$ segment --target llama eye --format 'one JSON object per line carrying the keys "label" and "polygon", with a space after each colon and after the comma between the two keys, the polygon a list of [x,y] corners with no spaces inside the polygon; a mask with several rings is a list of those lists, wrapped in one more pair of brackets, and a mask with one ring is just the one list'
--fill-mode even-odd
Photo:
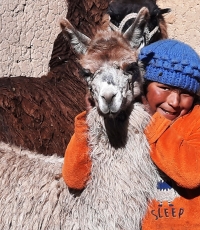
{"label": "llama eye", "polygon": [[126,66],[125,72],[132,75],[132,82],[134,82],[138,77],[139,75],[140,77],[140,73],[138,65],[136,62],[134,62]]}
{"label": "llama eye", "polygon": [[90,70],[88,69],[83,68],[80,70],[80,74],[84,77],[90,77],[92,74]]}

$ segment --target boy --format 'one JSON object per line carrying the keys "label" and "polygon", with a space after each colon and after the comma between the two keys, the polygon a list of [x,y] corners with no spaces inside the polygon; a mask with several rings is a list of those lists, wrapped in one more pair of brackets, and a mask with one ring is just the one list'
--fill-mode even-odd
{"label": "boy", "polygon": [[157,189],[161,191],[161,197],[168,190],[174,190],[178,192],[179,196],[173,200],[168,200],[167,195],[164,202],[158,202],[159,198],[151,203],[146,217],[143,222],[143,230],[158,229],[168,229],[181,230],[186,229],[195,230],[200,229],[200,221],[199,219],[200,207],[200,118],[199,93],[200,87],[200,58],[191,48],[183,43],[173,40],[165,40],[163,41],[154,43],[141,51],[139,58],[144,65],[145,71],[144,79],[146,80],[146,101],[148,102],[152,115],[152,122],[147,128],[145,132],[151,148],[151,158],[158,168],[170,178],[165,185],[158,182]]}

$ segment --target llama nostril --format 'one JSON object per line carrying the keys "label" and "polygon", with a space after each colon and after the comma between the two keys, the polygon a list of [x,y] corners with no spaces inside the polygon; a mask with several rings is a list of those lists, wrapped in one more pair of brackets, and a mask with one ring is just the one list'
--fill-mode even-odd
{"label": "llama nostril", "polygon": [[112,104],[110,103],[114,100],[113,99],[116,95],[116,94],[108,92],[107,92],[102,95],[101,96],[107,104]]}

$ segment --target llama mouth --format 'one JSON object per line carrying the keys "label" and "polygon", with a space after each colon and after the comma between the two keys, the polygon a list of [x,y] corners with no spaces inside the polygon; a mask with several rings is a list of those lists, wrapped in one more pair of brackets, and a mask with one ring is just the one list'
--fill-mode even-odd
{"label": "llama mouth", "polygon": [[115,119],[119,114],[121,110],[119,109],[112,108],[108,106],[104,108],[100,108],[99,106],[98,110],[101,115],[106,118],[110,118]]}
{"label": "llama mouth", "polygon": [[122,122],[126,120],[127,118],[127,113],[123,111],[119,111],[121,112],[114,113],[110,112],[106,114],[104,114],[104,119],[108,118],[109,119],[114,119]]}
{"label": "llama mouth", "polygon": [[118,115],[118,113],[112,112],[108,112],[110,113],[104,114],[105,119],[106,118],[108,118],[115,119]]}

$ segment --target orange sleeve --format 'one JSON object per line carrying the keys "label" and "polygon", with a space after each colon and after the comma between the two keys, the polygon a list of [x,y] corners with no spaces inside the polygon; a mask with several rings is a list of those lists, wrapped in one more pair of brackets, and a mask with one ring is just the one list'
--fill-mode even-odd
{"label": "orange sleeve", "polygon": [[88,127],[86,121],[86,112],[83,112],[75,117],[75,132],[70,141],[68,145],[65,153],[64,162],[62,170],[62,175],[68,187],[75,189],[83,189],[85,186],[89,178],[91,167],[91,161],[89,155],[89,150],[87,138]]}
{"label": "orange sleeve", "polygon": [[[160,134],[158,139],[151,143],[151,157],[155,164],[165,173],[171,178],[180,186],[191,189],[195,188],[200,186],[200,118],[200,107],[196,106],[193,111],[188,114],[184,116],[179,118]],[[162,124],[161,120],[166,120],[163,117],[160,121]],[[150,130],[147,131],[150,132]]]}

